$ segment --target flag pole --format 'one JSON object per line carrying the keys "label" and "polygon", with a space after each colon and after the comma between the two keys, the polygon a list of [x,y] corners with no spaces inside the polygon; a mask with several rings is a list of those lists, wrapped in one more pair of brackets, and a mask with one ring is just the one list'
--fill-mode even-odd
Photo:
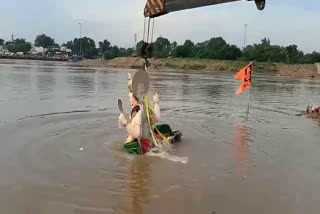
{"label": "flag pole", "polygon": [[250,87],[248,91],[248,100],[247,115],[247,122],[248,120],[248,119],[250,111],[250,96],[251,86],[252,78],[253,68],[253,64],[251,61],[252,65],[251,63],[250,76]]}
{"label": "flag pole", "polygon": [[242,80],[242,84],[241,84],[239,89],[237,90],[236,94],[240,94],[243,90],[248,89],[248,98],[247,115],[247,121],[250,111],[250,96],[251,80],[252,80],[251,78],[253,70],[253,62],[251,61],[247,66],[243,68],[236,74],[234,78],[240,80]]}
{"label": "flag pole", "polygon": [[250,97],[251,85],[252,79],[253,67],[253,63],[251,64],[250,75],[250,87],[248,91],[248,100],[247,115],[247,122],[249,118],[250,108]]}
{"label": "flag pole", "polygon": [[248,92],[248,100],[247,113],[247,122],[248,120],[248,119],[250,111],[250,90],[252,89],[249,89]]}

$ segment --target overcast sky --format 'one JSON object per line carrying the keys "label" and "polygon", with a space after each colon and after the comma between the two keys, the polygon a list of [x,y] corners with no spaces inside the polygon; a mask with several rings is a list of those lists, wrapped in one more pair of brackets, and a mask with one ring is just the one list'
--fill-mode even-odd
{"label": "overcast sky", "polygon": [[[242,47],[244,38],[244,24],[248,24],[247,43],[251,44],[259,42],[264,37],[270,38],[271,43],[283,45],[297,44],[304,52],[320,51],[320,0],[267,0],[267,5],[264,11],[258,11],[253,2],[243,1],[172,13],[156,19],[155,32],[155,37],[161,35],[181,44],[188,38],[197,43],[214,37],[222,36],[228,42]],[[143,9],[147,0],[20,0],[0,0],[0,37],[8,41],[13,33],[15,38],[22,37],[33,43],[35,36],[44,33],[54,38],[56,42],[60,44],[79,36],[79,28],[78,21],[83,22],[83,35],[93,38],[97,42],[107,38],[114,45],[129,47],[134,45],[134,33],[138,34],[138,40],[142,40],[143,26]]]}

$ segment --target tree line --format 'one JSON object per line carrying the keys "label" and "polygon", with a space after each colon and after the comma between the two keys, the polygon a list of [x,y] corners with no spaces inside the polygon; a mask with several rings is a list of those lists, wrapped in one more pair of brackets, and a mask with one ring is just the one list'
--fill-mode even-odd
{"label": "tree line", "polygon": [[[65,47],[72,50],[72,54],[82,55],[86,58],[93,58],[102,57],[105,59],[112,59],[117,57],[121,57],[132,56],[134,52],[134,48],[120,48],[117,46],[112,46],[110,42],[107,40],[102,41],[98,43],[98,48],[94,40],[88,37],[84,37],[82,38],[75,38],[72,40],[62,44],[61,47]],[[32,47],[31,43],[22,38],[17,38],[16,40],[4,42],[6,41],[0,38],[0,46],[4,46],[9,52],[14,53],[21,52],[26,53],[30,51]],[[49,50],[56,50],[60,49],[60,45],[56,43],[54,39],[44,34],[42,34],[37,36],[34,42],[35,47],[41,47],[45,48]]]}
{"label": "tree line", "polygon": [[80,39],[76,38],[75,39],[61,45],[73,50],[72,51],[72,53],[80,55],[82,55],[87,58],[91,58],[99,56],[105,59],[112,59],[118,57],[123,57],[132,56],[134,51],[134,48],[120,48],[117,46],[112,46],[110,42],[108,40],[100,41],[98,44],[98,48],[97,48],[94,40],[90,38],[86,37],[82,37],[84,38],[81,38],[81,42],[80,44]]}
{"label": "tree line", "polygon": [[[278,62],[292,64],[300,64],[320,62],[320,52],[314,52],[306,54],[302,51],[298,49],[297,45],[281,46],[271,44],[270,40],[266,38],[262,39],[260,43],[247,46],[242,50],[235,45],[229,44],[221,37],[212,38],[209,40],[203,42],[195,43],[190,40],[186,40],[182,45],[178,45],[176,41],[171,43],[167,38],[162,37],[158,37],[153,44],[153,56],[156,58],[165,58],[169,57],[184,58],[214,59],[221,60],[240,60],[266,62]],[[87,58],[92,58],[101,57],[105,59],[112,59],[118,57],[122,57],[131,56],[137,54],[139,57],[143,41],[140,41],[135,48],[123,48],[116,46],[112,46],[108,40],[101,41],[96,44],[94,40],[88,37],[84,37],[80,39],[76,38],[60,45],[72,50],[73,54],[81,55]],[[2,39],[0,39],[0,45],[5,45],[8,51],[15,53],[18,52],[28,52],[31,48],[31,44],[25,41],[25,39],[19,38],[15,40],[6,42]],[[59,48],[59,46],[54,40],[54,39],[44,34],[42,34],[37,36],[34,42],[36,47],[53,48]]]}
{"label": "tree line", "polygon": [[[298,49],[297,45],[282,46],[276,45],[272,45],[269,39],[266,38],[262,39],[260,43],[247,46],[242,50],[235,45],[228,44],[222,37],[211,38],[210,40],[194,44],[191,40],[186,40],[183,44],[178,46],[176,42],[171,43],[168,39],[159,36],[153,45],[153,56],[156,58],[164,58],[168,57],[185,58],[211,59],[224,60],[240,60],[247,61],[270,62],[278,62],[290,64],[302,64],[320,62],[320,53],[315,51],[311,53],[305,54],[300,50]],[[143,40],[136,45],[138,50],[142,47]]]}

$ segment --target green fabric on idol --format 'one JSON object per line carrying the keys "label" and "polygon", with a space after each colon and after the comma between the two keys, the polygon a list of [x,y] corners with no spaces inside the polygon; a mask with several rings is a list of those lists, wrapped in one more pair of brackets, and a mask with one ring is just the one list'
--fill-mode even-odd
{"label": "green fabric on idol", "polygon": [[128,143],[124,145],[124,150],[129,153],[137,154],[138,155],[142,154],[142,152],[138,141],[133,141],[135,142]]}
{"label": "green fabric on idol", "polygon": [[[155,126],[157,127],[157,128],[162,134],[167,135],[171,135],[173,133],[170,126],[166,124],[163,124]],[[156,129],[155,131],[154,129],[155,133],[157,133]]]}

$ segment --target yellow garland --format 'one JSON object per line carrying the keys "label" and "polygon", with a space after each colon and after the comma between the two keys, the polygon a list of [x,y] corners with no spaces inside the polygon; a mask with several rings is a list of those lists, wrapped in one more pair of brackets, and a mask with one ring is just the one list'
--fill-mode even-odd
{"label": "yellow garland", "polygon": [[[150,131],[152,135],[153,140],[155,145],[158,146],[155,138],[153,132],[151,124],[151,118],[149,109],[150,105],[148,103],[148,98],[147,100],[148,95],[147,94],[144,98],[144,100],[146,108],[146,112],[148,120],[148,124],[149,124]],[[170,143],[169,139],[158,130],[157,126],[155,126],[155,128],[157,132],[160,136],[166,143],[170,144]]]}
{"label": "yellow garland", "polygon": [[158,133],[163,140],[169,144],[170,144],[169,139],[158,130],[157,126],[155,126],[155,128]]}
{"label": "yellow garland", "polygon": [[156,140],[151,126],[150,115],[149,109],[148,98],[148,93],[144,98],[144,100],[146,111],[148,122],[149,127],[152,137],[152,139],[155,145],[155,146],[159,147],[158,146],[157,140]]}

